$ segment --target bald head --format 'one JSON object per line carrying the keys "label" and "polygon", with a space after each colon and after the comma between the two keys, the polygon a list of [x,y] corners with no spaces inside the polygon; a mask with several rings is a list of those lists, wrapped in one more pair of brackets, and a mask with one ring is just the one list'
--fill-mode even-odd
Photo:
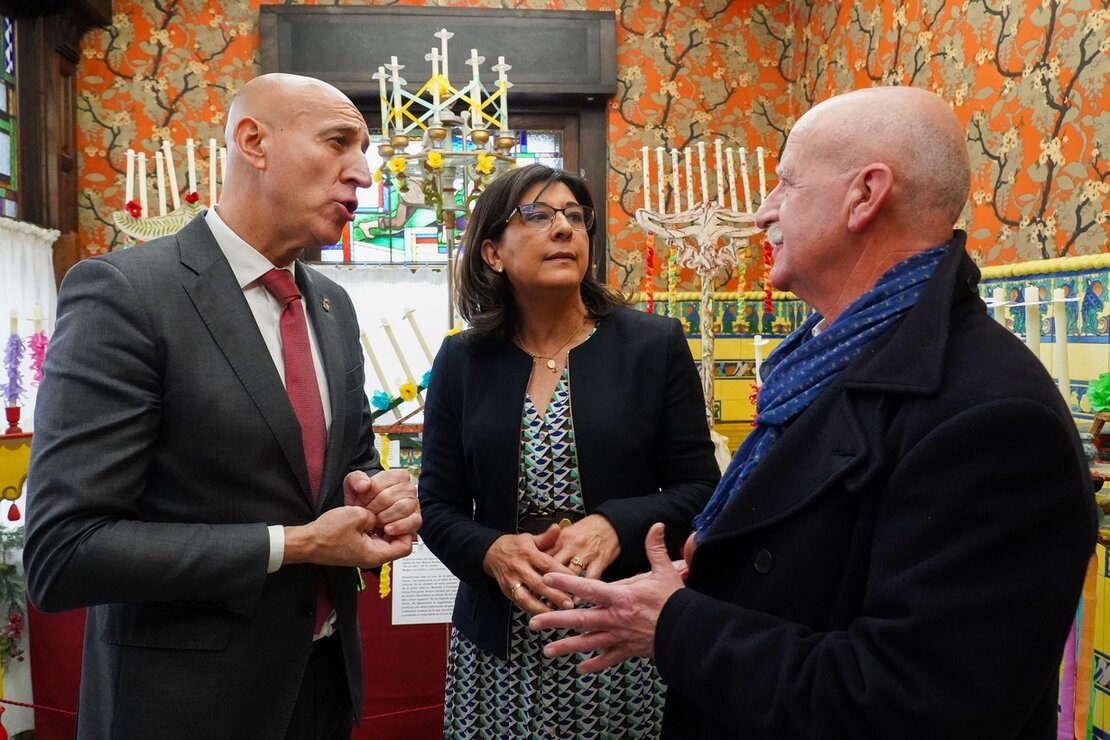
{"label": "bald head", "polygon": [[245,118],[252,118],[264,121],[273,126],[285,126],[298,115],[310,115],[317,106],[328,103],[354,106],[346,95],[332,85],[315,78],[283,73],[269,73],[248,81],[234,98],[228,111],[225,133],[225,140],[230,148],[234,144],[236,127]]}
{"label": "bald head", "polygon": [[899,205],[917,215],[933,215],[950,225],[958,219],[966,201],[970,185],[970,168],[964,131],[955,115],[943,99],[929,91],[911,87],[879,87],[859,90],[836,96],[816,105],[800,119],[795,128],[812,126],[814,138],[821,141],[820,151],[845,170],[880,161],[890,167],[894,175]]}

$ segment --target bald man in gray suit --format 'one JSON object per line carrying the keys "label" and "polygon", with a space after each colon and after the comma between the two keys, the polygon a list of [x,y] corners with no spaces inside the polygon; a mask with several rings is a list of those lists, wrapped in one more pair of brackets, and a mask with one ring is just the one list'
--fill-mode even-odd
{"label": "bald man in gray suit", "polygon": [[[371,183],[364,152],[369,140],[363,117],[345,95],[321,81],[288,75],[265,75],[246,84],[230,107],[227,126],[228,170],[219,203],[172,236],[80,263],[69,272],[60,290],[57,329],[48,354],[35,417],[25,560],[30,600],[46,612],[88,606],[77,735],[81,738],[347,738],[361,699],[361,662],[356,614],[357,572],[406,555],[421,521],[414,487],[405,471],[383,471],[373,441],[355,310],[343,289],[295,259],[303,247],[335,243],[355,212],[357,188]],[[311,351],[291,358],[282,305],[263,283],[275,269],[298,288]],[[317,424],[305,422],[292,392],[290,361],[309,368]]]}

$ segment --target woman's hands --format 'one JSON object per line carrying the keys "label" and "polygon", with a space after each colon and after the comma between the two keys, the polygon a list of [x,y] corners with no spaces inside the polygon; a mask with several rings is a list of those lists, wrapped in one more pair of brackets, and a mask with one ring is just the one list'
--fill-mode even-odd
{"label": "woman's hands", "polygon": [[544,584],[542,579],[545,574],[555,572],[597,579],[620,553],[620,545],[615,530],[605,517],[594,514],[564,528],[554,524],[540,535],[518,534],[500,536],[488,550],[483,561],[484,572],[496,579],[505,596],[533,615],[560,609],[571,609],[576,605],[567,594]]}
{"label": "woman's hands", "polygon": [[554,524],[541,535],[521,534],[506,534],[496,539],[487,552],[483,560],[483,568],[487,574],[496,579],[504,595],[532,615],[552,611],[553,606],[560,609],[574,608],[573,601],[566,593],[545,585],[542,581],[543,574],[554,572],[576,575],[577,571],[568,568],[545,551],[554,547],[560,536],[560,528]]}
{"label": "woman's hands", "polygon": [[606,568],[616,559],[620,552],[620,546],[616,531],[605,517],[597,514],[591,514],[563,529],[559,532],[557,541],[550,548],[545,548],[545,552],[575,575],[598,580]]}

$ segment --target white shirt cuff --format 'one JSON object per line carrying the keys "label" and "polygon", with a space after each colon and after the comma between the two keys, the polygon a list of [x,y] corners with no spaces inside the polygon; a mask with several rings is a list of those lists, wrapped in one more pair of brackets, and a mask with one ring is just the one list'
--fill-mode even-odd
{"label": "white shirt cuff", "polygon": [[281,525],[272,525],[268,527],[270,547],[267,569],[267,574],[276,572],[283,565],[284,551],[284,527]]}

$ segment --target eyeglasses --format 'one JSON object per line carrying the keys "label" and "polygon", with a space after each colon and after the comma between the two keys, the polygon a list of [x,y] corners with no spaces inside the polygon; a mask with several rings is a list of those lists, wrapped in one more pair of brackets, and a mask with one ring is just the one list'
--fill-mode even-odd
{"label": "eyeglasses", "polygon": [[582,205],[574,204],[558,209],[539,202],[520,205],[514,208],[504,223],[508,223],[516,213],[520,213],[522,221],[525,227],[534,230],[543,230],[551,227],[557,213],[562,213],[574,231],[587,231],[594,224],[594,212],[592,208]]}

